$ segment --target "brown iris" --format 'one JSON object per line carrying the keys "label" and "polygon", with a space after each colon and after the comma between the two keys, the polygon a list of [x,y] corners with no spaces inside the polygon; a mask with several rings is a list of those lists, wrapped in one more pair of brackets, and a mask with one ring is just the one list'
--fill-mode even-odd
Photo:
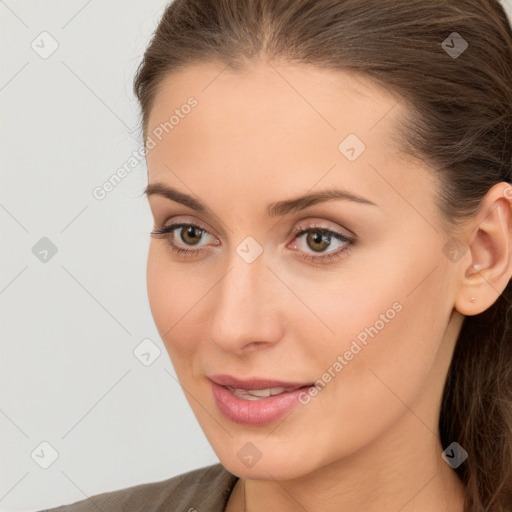
{"label": "brown iris", "polygon": [[[322,251],[328,247],[330,243],[330,236],[319,231],[312,231],[307,234],[307,242],[310,247],[314,250],[318,252]],[[311,246],[310,241],[314,244],[322,244],[322,247],[317,249],[313,246]]]}
{"label": "brown iris", "polygon": [[[193,226],[190,226],[187,228],[182,227],[180,237],[182,241],[190,245],[194,245],[199,242],[202,234],[202,230]],[[190,237],[190,240],[187,239]]]}

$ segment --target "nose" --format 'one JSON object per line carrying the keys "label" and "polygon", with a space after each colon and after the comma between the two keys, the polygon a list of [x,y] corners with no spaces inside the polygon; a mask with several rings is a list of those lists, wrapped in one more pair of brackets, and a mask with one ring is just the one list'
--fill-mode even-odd
{"label": "nose", "polygon": [[245,261],[235,253],[227,271],[212,291],[210,320],[208,326],[209,330],[208,334],[212,342],[221,350],[227,352],[240,353],[249,349],[270,347],[276,343],[282,335],[280,318],[284,311],[280,306],[278,296],[278,290],[279,282],[266,265],[263,254],[250,264]]}

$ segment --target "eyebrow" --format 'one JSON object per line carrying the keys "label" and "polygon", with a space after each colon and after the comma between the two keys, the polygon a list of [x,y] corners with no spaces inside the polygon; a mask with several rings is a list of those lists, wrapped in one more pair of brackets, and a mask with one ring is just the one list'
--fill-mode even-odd
{"label": "eyebrow", "polygon": [[[361,196],[352,193],[346,190],[331,188],[303,195],[292,199],[275,202],[269,205],[267,209],[267,213],[270,218],[282,216],[299,211],[316,204],[333,200],[347,200],[362,204],[377,206],[375,203]],[[201,213],[213,215],[209,208],[201,202],[193,197],[160,182],[147,185],[143,192],[147,198],[153,195],[162,196],[169,200],[182,204]]]}

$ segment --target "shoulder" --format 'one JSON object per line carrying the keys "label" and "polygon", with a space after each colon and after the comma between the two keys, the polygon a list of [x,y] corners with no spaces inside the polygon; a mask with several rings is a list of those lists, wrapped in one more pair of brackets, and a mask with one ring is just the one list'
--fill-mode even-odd
{"label": "shoulder", "polygon": [[138,485],[118,490],[102,493],[74,503],[40,511],[41,512],[150,512],[203,512],[224,510],[225,506],[238,477],[230,473],[220,463],[187,472],[165,480]]}

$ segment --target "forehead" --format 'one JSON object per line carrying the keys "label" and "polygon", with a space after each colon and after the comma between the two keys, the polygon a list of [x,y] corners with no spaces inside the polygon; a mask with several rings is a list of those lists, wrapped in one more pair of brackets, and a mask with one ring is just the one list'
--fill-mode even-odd
{"label": "forehead", "polygon": [[[266,152],[295,145],[305,149],[322,141],[326,148],[336,148],[348,134],[355,134],[368,145],[380,145],[393,146],[392,136],[396,135],[396,128],[408,111],[401,98],[358,74],[322,69],[307,65],[295,65],[279,62],[263,62],[257,61],[240,70],[234,70],[216,63],[202,63],[188,66],[165,77],[158,86],[148,121],[148,135],[160,130],[164,140],[160,148],[177,149],[195,141],[197,150],[207,151],[212,146],[230,148],[232,153],[236,148],[247,150],[264,139]],[[191,109],[187,104],[192,97],[196,105]]]}
{"label": "forehead", "polygon": [[148,120],[148,132],[163,123],[191,97],[197,99],[198,107],[191,113],[196,121],[225,122],[236,120],[238,126],[257,120],[264,124],[253,125],[254,129],[276,130],[284,125],[299,122],[330,132],[348,130],[364,132],[371,130],[380,124],[380,134],[389,132],[393,121],[398,113],[405,113],[405,106],[399,95],[379,86],[367,77],[351,72],[322,69],[309,65],[256,61],[239,70],[234,70],[224,65],[210,62],[191,65],[167,75],[159,83]]}
{"label": "forehead", "polygon": [[[424,172],[422,162],[400,152],[396,143],[397,129],[406,119],[408,112],[405,102],[398,96],[359,75],[307,66],[265,62],[260,62],[239,71],[211,63],[190,66],[167,76],[160,84],[148,121],[148,135],[160,128],[161,138],[147,155],[149,181],[159,181],[177,185],[184,182],[202,197],[218,198],[219,205],[227,192],[233,200],[250,191],[254,198],[268,197],[270,192],[278,199],[287,191],[305,192],[315,186],[342,185],[381,204],[388,201],[390,209],[395,207],[400,194],[419,205],[430,200],[424,190],[431,190],[432,176]],[[360,155],[354,160],[349,160],[341,148],[353,144]],[[185,108],[191,97],[195,100],[195,107]]]}

